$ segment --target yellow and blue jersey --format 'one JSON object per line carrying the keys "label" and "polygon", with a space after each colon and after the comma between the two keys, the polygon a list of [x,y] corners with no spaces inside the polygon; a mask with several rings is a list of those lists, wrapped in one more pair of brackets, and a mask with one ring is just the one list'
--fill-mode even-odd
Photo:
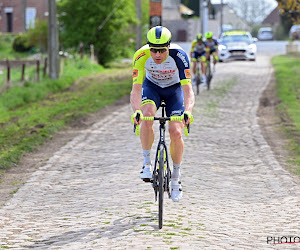
{"label": "yellow and blue jersey", "polygon": [[138,50],[136,52],[133,59],[133,84],[143,84],[144,79],[147,78],[149,81],[162,88],[165,88],[179,83],[182,85],[191,84],[191,77],[190,70],[189,61],[188,57],[186,53],[180,46],[175,44],[171,44],[169,48],[169,54],[165,61],[160,64],[156,64],[151,56],[150,51],[149,45],[144,46]]}

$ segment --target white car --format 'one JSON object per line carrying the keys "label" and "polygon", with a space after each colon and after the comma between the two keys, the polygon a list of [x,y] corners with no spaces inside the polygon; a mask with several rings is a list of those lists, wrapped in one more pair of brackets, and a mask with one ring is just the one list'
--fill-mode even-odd
{"label": "white car", "polygon": [[228,31],[223,33],[222,32],[219,42],[218,51],[219,49],[219,58],[220,62],[231,59],[242,59],[254,61],[256,60],[257,48],[256,44],[257,39],[252,37],[250,33],[245,31]]}
{"label": "white car", "polygon": [[292,40],[296,40],[300,39],[300,25],[293,25],[290,30],[289,33],[289,38]]}
{"label": "white car", "polygon": [[263,27],[258,30],[258,34],[257,36],[258,40],[273,40],[274,38],[273,32],[271,27]]}

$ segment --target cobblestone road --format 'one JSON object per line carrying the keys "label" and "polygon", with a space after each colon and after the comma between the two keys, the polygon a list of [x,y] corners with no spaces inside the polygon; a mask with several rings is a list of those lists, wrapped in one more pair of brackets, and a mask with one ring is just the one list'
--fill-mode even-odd
{"label": "cobblestone road", "polygon": [[186,148],[183,161],[182,176],[184,195],[181,203],[174,203],[168,198],[165,203],[164,228],[158,231],[157,222],[157,205],[154,201],[154,194],[150,184],[143,183],[138,177],[142,158],[139,140],[133,133],[130,121],[131,109],[127,106],[84,131],[65,146],[57,151],[47,164],[34,173],[28,181],[0,211],[0,246],[17,249],[211,249],[296,249],[300,244],[273,245],[267,243],[267,237],[300,236],[299,225],[299,187],[276,160],[268,145],[261,134],[256,115],[260,95],[268,83],[272,71],[268,57],[260,57],[254,62],[236,62],[220,64],[213,82],[213,88],[209,93],[203,90],[197,98],[194,113],[195,121],[192,126],[190,136],[185,138]]}

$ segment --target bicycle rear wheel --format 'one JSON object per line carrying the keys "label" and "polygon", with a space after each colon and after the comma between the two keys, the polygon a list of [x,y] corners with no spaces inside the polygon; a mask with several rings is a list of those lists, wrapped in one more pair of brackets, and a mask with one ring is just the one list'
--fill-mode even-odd
{"label": "bicycle rear wheel", "polygon": [[165,150],[163,145],[160,145],[160,149],[159,164],[158,182],[159,200],[159,229],[161,229],[163,225],[163,209],[164,191],[164,153]]}
{"label": "bicycle rear wheel", "polygon": [[208,60],[207,73],[207,77],[206,75],[207,81],[207,90],[210,90],[210,86],[212,78],[211,66],[211,62],[209,61]]}

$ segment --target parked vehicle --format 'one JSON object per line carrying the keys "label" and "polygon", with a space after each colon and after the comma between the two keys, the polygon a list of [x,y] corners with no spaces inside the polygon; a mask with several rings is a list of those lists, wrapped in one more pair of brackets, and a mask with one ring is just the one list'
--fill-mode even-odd
{"label": "parked vehicle", "polygon": [[253,38],[249,32],[243,31],[229,31],[221,34],[218,47],[219,51],[219,61],[221,62],[225,60],[232,59],[244,59],[254,61],[256,60],[257,47],[255,43],[257,40],[257,38]]}
{"label": "parked vehicle", "polygon": [[289,34],[289,38],[292,40],[299,40],[300,38],[300,25],[293,25],[290,29]]}
{"label": "parked vehicle", "polygon": [[271,27],[263,27],[259,29],[258,34],[258,40],[273,40],[274,38],[274,36],[273,31]]}

